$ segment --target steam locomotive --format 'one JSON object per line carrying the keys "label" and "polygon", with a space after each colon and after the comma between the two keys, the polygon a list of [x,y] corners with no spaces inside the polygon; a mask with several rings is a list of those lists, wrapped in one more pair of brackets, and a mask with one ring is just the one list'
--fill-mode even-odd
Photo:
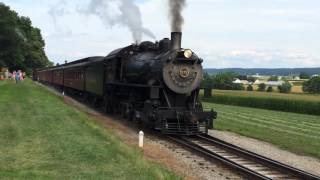
{"label": "steam locomotive", "polygon": [[202,65],[203,60],[197,56],[194,52],[189,49],[182,49],[181,44],[182,32],[171,32],[171,41],[167,38],[155,43],[147,41],[115,50],[105,57],[89,57],[61,65],[36,70],[34,76],[40,82],[63,89],[63,91],[80,94],[84,99],[93,101],[98,105],[103,107],[107,113],[118,113],[130,120],[140,122],[147,126],[160,131],[165,134],[175,134],[190,135],[206,133],[213,125],[213,121],[218,114],[212,109],[208,111],[204,111],[198,97],[203,73]]}

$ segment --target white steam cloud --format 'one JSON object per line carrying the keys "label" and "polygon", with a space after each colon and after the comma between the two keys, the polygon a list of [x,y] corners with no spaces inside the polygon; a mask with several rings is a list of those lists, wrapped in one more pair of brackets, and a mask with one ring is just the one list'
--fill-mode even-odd
{"label": "white steam cloud", "polygon": [[88,6],[85,10],[79,10],[87,15],[93,15],[99,17],[100,19],[107,28],[111,28],[114,26],[118,25],[126,27],[131,31],[132,35],[134,41],[138,43],[142,41],[142,36],[145,35],[154,39],[156,38],[151,31],[143,27],[142,19],[140,10],[138,6],[131,0],[91,0]]}
{"label": "white steam cloud", "polygon": [[65,11],[65,5],[66,7],[67,3],[65,0],[61,0],[60,2],[54,5],[51,5],[48,11],[48,13],[52,19],[55,26],[57,26],[57,21],[59,17],[61,17],[67,13],[66,9]]}

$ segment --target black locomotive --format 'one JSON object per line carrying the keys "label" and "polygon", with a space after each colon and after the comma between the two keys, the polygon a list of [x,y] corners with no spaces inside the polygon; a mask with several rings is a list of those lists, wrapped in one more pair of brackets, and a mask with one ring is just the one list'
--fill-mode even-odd
{"label": "black locomotive", "polygon": [[216,117],[216,112],[212,110],[205,112],[203,109],[198,96],[203,73],[202,64],[203,60],[190,50],[181,48],[182,32],[173,32],[171,35],[171,41],[167,38],[155,43],[146,41],[138,45],[134,44],[114,51],[105,57],[90,57],[50,68],[38,69],[35,73],[34,77],[41,82],[55,86],[70,92],[81,94],[84,99],[93,100],[97,104],[103,106],[108,113],[119,113],[127,119],[140,122],[165,134],[180,134],[189,135],[207,133],[208,128],[212,127],[213,121]]}

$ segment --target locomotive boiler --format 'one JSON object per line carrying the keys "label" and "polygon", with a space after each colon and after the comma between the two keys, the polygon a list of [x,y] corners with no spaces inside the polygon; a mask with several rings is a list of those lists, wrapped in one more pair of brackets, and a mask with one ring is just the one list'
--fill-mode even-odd
{"label": "locomotive boiler", "polygon": [[181,48],[182,32],[173,32],[171,35],[171,41],[167,38],[155,43],[147,41],[139,44],[133,44],[129,46],[115,50],[105,57],[90,57],[62,65],[51,68],[40,69],[37,73],[40,81],[56,86],[70,92],[80,94],[85,99],[89,101],[94,101],[95,105],[103,106],[108,113],[118,113],[130,120],[142,123],[147,126],[158,130],[166,134],[183,134],[188,135],[206,133],[208,129],[212,127],[213,119],[217,118],[214,110],[204,111],[199,100],[199,91],[203,73],[202,64],[203,60],[196,55],[192,50]]}

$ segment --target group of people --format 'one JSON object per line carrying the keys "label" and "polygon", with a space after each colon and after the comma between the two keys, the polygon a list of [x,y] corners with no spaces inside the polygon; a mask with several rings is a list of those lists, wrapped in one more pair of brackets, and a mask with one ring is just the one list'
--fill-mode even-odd
{"label": "group of people", "polygon": [[23,80],[25,75],[25,73],[20,70],[16,71],[13,71],[11,75],[11,77],[14,81],[15,80],[16,83],[18,83],[18,82]]}

